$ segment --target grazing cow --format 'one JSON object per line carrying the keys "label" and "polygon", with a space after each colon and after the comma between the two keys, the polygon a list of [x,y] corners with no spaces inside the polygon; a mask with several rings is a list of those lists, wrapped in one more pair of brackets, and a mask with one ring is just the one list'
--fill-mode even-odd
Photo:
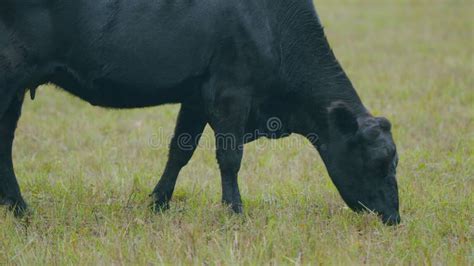
{"label": "grazing cow", "polygon": [[[93,105],[111,108],[139,108],[170,103],[180,103],[181,107],[165,170],[152,194],[154,210],[163,210],[168,208],[179,172],[190,160],[206,123],[211,126],[217,136],[231,136],[235,145],[228,145],[227,141],[216,140],[216,152],[222,178],[222,201],[238,214],[243,210],[237,179],[243,153],[243,145],[259,137],[278,138],[294,133],[306,136],[319,152],[337,189],[350,208],[356,211],[370,210],[380,215],[386,224],[396,224],[400,221],[397,184],[396,180],[397,152],[392,138],[390,122],[384,118],[372,116],[362,103],[353,86],[333,54],[311,0],[173,0],[110,0],[106,1],[86,0],[69,1],[51,0],[1,0],[0,5],[0,202],[20,215],[27,209],[14,173],[11,153],[13,140],[25,93],[29,91],[33,99],[37,87],[42,84],[52,83]],[[275,117],[282,124],[276,131],[266,124]],[[184,149],[179,137],[184,135],[189,136]],[[256,131],[260,133],[249,138],[247,133]]]}

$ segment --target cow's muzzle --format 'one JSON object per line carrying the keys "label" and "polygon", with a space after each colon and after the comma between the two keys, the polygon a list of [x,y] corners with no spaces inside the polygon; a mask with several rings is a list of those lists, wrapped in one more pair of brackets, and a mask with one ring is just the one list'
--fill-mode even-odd
{"label": "cow's muzzle", "polygon": [[381,218],[383,222],[383,223],[389,226],[394,226],[400,224],[401,220],[400,214],[397,212],[395,213],[387,214],[383,214],[382,213]]}

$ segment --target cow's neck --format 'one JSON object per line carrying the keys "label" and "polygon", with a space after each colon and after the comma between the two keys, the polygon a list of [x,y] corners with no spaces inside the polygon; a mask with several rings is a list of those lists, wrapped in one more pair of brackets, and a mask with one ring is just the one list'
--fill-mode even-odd
{"label": "cow's neck", "polygon": [[288,6],[281,6],[280,13],[281,18],[279,25],[281,49],[281,73],[288,83],[290,88],[294,94],[299,95],[299,99],[304,102],[303,107],[315,124],[309,123],[311,128],[306,128],[304,124],[295,125],[298,132],[304,134],[317,133],[323,142],[328,133],[327,122],[327,109],[333,102],[340,101],[345,102],[354,112],[359,117],[369,116],[368,112],[362,103],[350,80],[336,58],[327,40],[323,29],[315,12],[311,1],[284,1],[292,4]]}

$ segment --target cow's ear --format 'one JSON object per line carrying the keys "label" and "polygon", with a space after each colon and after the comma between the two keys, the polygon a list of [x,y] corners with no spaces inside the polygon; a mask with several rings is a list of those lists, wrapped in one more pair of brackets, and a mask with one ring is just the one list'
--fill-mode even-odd
{"label": "cow's ear", "polygon": [[343,102],[338,101],[331,104],[331,105],[328,109],[329,123],[331,127],[335,129],[339,132],[345,135],[354,135],[358,131],[359,127],[356,116],[349,106]]}

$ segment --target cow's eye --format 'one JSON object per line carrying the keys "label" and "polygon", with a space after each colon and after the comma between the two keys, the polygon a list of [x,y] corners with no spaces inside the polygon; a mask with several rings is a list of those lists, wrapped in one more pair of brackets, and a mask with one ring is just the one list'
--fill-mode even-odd
{"label": "cow's eye", "polygon": [[388,172],[390,166],[391,168],[391,162],[385,158],[376,158],[378,159],[373,159],[370,164],[371,166],[372,171],[376,172],[376,174],[380,176],[385,176]]}

